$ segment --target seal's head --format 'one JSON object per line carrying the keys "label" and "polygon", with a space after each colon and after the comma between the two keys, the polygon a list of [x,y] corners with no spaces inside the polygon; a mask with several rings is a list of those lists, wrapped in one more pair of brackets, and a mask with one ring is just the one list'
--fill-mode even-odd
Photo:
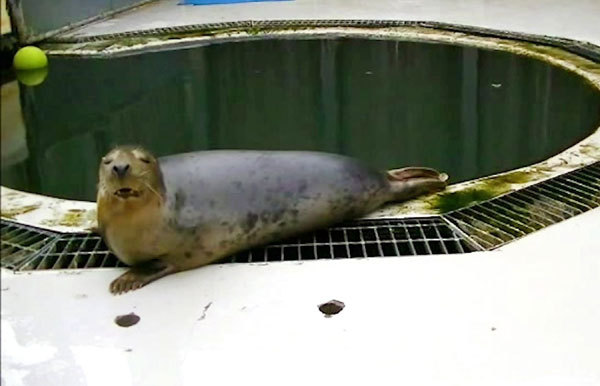
{"label": "seal's head", "polygon": [[164,194],[164,187],[161,172],[156,159],[151,153],[144,149],[139,147],[129,147],[121,146],[112,150],[102,158],[99,168],[98,198],[132,201],[139,200],[147,200],[149,196],[160,197]]}

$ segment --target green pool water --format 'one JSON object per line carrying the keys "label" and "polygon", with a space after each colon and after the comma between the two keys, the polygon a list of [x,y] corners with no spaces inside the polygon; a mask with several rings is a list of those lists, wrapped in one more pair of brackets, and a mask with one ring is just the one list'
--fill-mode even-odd
{"label": "green pool water", "polygon": [[[430,166],[447,172],[454,183],[524,166],[550,157],[591,134],[600,122],[600,94],[577,76],[543,62],[503,52],[428,43],[333,38],[308,40],[262,40],[220,44],[110,59],[51,59],[47,80],[37,87],[20,86],[20,99],[24,129],[20,157],[6,158],[10,144],[3,146],[2,186],[73,199],[94,200],[98,165],[101,156],[116,144],[139,144],[151,149],[157,156],[204,149],[298,149],[334,152],[357,157],[382,170],[410,165]],[[3,137],[13,127],[3,127]]]}

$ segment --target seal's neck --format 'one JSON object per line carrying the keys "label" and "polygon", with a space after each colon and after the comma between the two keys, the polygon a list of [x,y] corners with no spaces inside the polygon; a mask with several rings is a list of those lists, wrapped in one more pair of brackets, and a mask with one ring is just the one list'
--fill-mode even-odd
{"label": "seal's neck", "polygon": [[125,199],[118,197],[111,193],[99,190],[97,198],[97,217],[98,223],[101,228],[114,221],[120,218],[131,216],[135,217],[145,212],[152,213],[161,211],[163,206],[164,200],[163,193],[148,191],[144,191],[143,195],[139,197]]}

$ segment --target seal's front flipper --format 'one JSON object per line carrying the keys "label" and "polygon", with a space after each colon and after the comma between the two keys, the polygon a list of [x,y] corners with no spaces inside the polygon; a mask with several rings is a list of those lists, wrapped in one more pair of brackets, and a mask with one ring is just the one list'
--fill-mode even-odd
{"label": "seal's front flipper", "polygon": [[406,167],[408,168],[389,170],[387,173],[387,179],[390,184],[392,196],[390,201],[403,201],[411,199],[421,195],[436,192],[444,189],[447,185],[448,175],[444,173],[439,172],[434,169],[419,167]]}
{"label": "seal's front flipper", "polygon": [[173,265],[160,260],[153,260],[133,267],[113,281],[110,285],[109,289],[111,293],[115,295],[138,289],[149,283],[169,274],[177,272],[177,268]]}

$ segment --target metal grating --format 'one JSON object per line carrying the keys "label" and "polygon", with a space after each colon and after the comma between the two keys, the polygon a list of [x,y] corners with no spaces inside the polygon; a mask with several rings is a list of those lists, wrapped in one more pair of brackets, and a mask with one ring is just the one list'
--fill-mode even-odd
{"label": "metal grating", "polygon": [[600,161],[593,164],[539,183],[469,207],[457,210],[442,216],[468,234],[473,241],[486,250],[494,249],[513,241],[552,224],[562,221],[600,206]]}
{"label": "metal grating", "polygon": [[0,226],[1,232],[1,249],[0,262],[2,267],[13,269],[17,269],[33,256],[38,254],[49,246],[56,238],[58,234],[51,232],[15,223],[2,221]]}
{"label": "metal grating", "polygon": [[55,241],[49,248],[42,253],[39,253],[28,260],[21,266],[20,270],[74,269],[99,268],[125,267],[125,265],[112,254],[100,236],[96,234],[67,234],[59,237]]}
{"label": "metal grating", "polygon": [[87,233],[75,234],[64,234],[45,230],[13,222],[2,220],[2,251],[0,262],[2,267],[17,270],[33,270],[66,269],[114,267],[125,266],[109,250],[99,235]]}
{"label": "metal grating", "polygon": [[[458,230],[436,215],[430,218],[387,220],[355,221],[304,235],[275,244],[246,251],[226,259],[222,262],[237,263],[302,260],[378,257],[462,253],[475,251],[479,248]],[[5,264],[4,251],[2,257],[2,266],[17,270],[39,270],[104,268],[125,266],[109,250],[98,234],[63,234],[44,231],[48,240],[44,249],[30,250],[18,264]],[[32,228],[17,224],[3,222],[3,226],[12,227],[26,233],[36,232]],[[17,245],[18,241],[6,239],[6,242]],[[5,241],[3,232],[3,246]]]}
{"label": "metal grating", "polygon": [[263,247],[243,252],[227,260],[229,262],[260,262],[329,259],[405,256],[440,254],[448,254],[472,252],[478,249],[463,236],[460,231],[454,229],[440,217],[435,217],[389,220],[368,220],[350,222]]}

